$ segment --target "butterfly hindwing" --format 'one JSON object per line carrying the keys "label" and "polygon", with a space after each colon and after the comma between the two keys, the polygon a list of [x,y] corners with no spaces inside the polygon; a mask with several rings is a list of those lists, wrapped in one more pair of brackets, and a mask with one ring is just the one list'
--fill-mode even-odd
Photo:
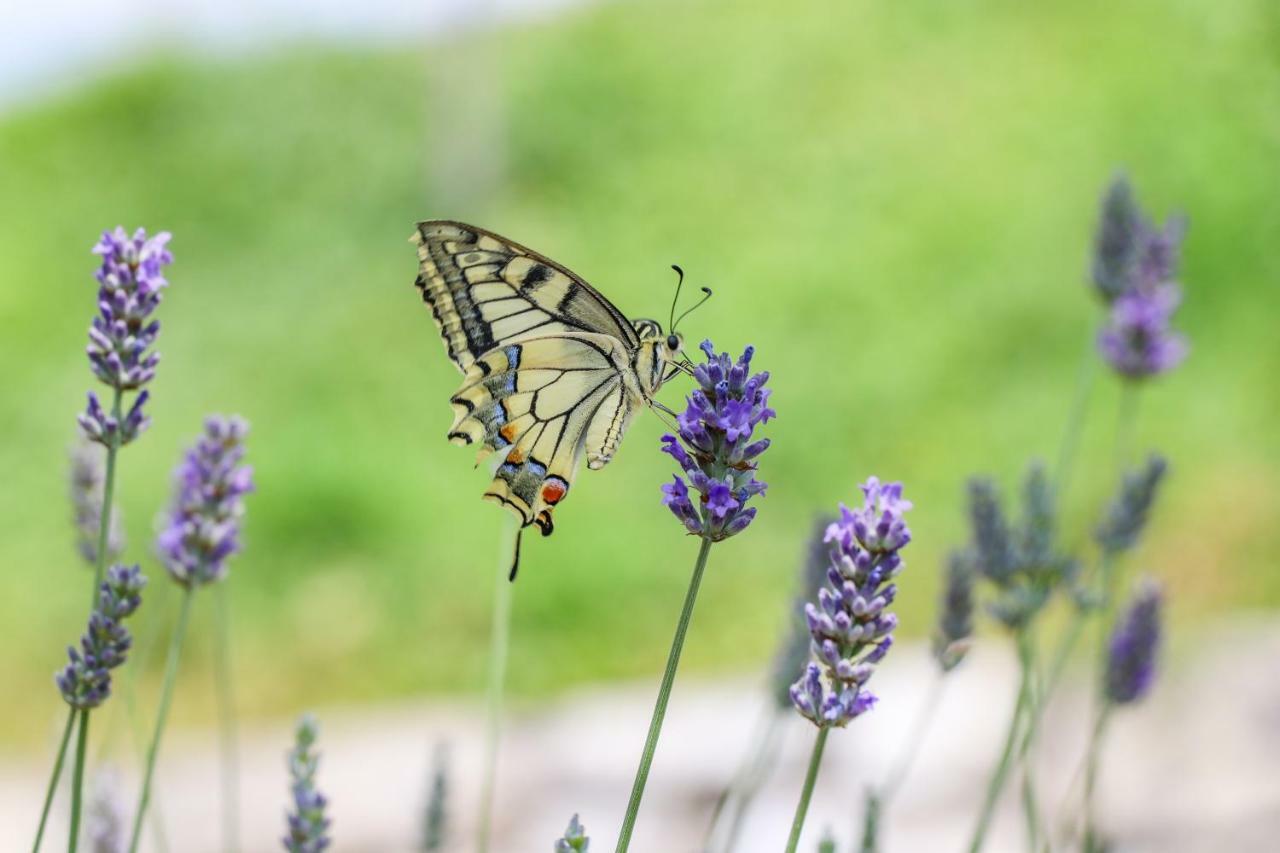
{"label": "butterfly hindwing", "polygon": [[482,354],[468,369],[461,388],[451,399],[456,418],[448,436],[453,443],[478,445],[478,461],[496,450],[505,454],[484,497],[504,505],[518,515],[524,525],[537,524],[545,535],[552,531],[551,509],[566,496],[584,452],[591,468],[603,467],[610,459],[634,410],[638,391],[626,374],[628,354],[623,345],[610,336],[579,333],[520,338]]}
{"label": "butterfly hindwing", "polygon": [[416,283],[430,307],[451,359],[465,373],[482,355],[519,336],[579,332],[605,334],[634,349],[640,341],[624,315],[586,282],[566,268],[532,250],[480,228],[451,221],[438,220],[419,223],[412,239],[418,246],[420,272]]}

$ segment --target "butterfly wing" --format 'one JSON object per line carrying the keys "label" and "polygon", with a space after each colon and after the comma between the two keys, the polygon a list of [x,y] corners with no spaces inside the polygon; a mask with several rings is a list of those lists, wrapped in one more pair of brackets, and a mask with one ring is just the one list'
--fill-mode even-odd
{"label": "butterfly wing", "polygon": [[484,497],[505,506],[520,518],[523,525],[537,524],[545,536],[553,530],[551,511],[567,495],[583,454],[593,470],[608,464],[635,410],[640,391],[629,373],[629,353],[615,337],[597,334],[569,333],[520,338],[482,354],[467,370],[461,389],[451,398],[456,418],[448,436],[453,443],[478,446],[478,462],[497,450],[505,454]]}
{"label": "butterfly wing", "polygon": [[545,256],[483,229],[454,221],[436,220],[419,223],[411,240],[417,244],[421,271],[416,282],[432,312],[451,359],[464,373],[484,354],[518,336],[563,333],[593,333],[611,336],[632,350],[639,346],[639,337],[626,317],[583,279]]}

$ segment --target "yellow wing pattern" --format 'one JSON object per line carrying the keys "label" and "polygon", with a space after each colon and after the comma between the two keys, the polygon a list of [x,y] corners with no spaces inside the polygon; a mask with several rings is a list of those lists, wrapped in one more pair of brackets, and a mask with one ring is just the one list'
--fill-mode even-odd
{"label": "yellow wing pattern", "polygon": [[417,244],[420,271],[416,283],[432,312],[451,359],[464,372],[486,353],[521,335],[566,332],[607,334],[633,350],[640,341],[628,318],[579,276],[542,255],[481,228],[445,220],[419,222],[411,241]]}
{"label": "yellow wing pattern", "polygon": [[591,469],[603,467],[612,457],[639,400],[639,390],[629,372],[629,352],[616,338],[602,334],[567,333],[520,337],[481,355],[467,370],[461,389],[450,399],[456,416],[448,437],[452,443],[478,446],[477,463],[495,451],[506,451],[484,498],[504,505],[519,516],[524,526],[536,524],[545,536],[553,532],[552,510],[567,494],[584,451]]}

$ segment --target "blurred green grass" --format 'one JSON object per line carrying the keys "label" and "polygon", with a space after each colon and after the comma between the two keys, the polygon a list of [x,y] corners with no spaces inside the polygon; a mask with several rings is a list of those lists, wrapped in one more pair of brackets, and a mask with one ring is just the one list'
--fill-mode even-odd
{"label": "blurred green grass", "polygon": [[[154,580],[140,635],[153,635],[176,601],[148,546],[176,456],[209,411],[243,412],[253,423],[251,454],[259,485],[232,578],[240,695],[248,713],[480,688],[502,512],[478,500],[487,478],[443,438],[456,377],[413,287],[412,222],[424,217],[465,217],[540,249],[584,274],[632,316],[666,316],[674,261],[718,294],[684,329],[728,349],[752,342],[775,384],[774,448],[763,461],[770,490],[750,533],[716,548],[686,654],[689,674],[757,668],[770,655],[811,516],[852,495],[866,474],[903,479],[918,508],[900,603],[907,632],[927,631],[941,554],[961,537],[963,477],[980,470],[1013,484],[1028,457],[1054,455],[1095,306],[1083,281],[1097,197],[1115,166],[1125,165],[1154,209],[1190,213],[1181,322],[1194,343],[1187,366],[1144,393],[1137,436],[1172,456],[1175,474],[1139,563],[1171,579],[1178,621],[1193,630],[1215,612],[1280,604],[1280,468],[1276,234],[1280,232],[1280,17],[1268,3],[966,3],[924,7],[829,0],[776,12],[724,2],[607,5],[555,21],[390,53],[306,47],[216,62],[168,56],[0,120],[0,352],[4,365],[0,573],[1,663],[11,694],[32,697],[0,708],[0,741],[26,741],[58,714],[50,676],[82,627],[85,578],[71,548],[64,478],[75,413],[91,383],[81,350],[93,296],[91,244],[102,227],[144,225],[176,234],[150,434],[123,454],[120,492],[132,548]],[[652,675],[660,668],[695,549],[657,502],[671,466],[656,451],[661,422],[644,415],[607,471],[583,474],[550,540],[529,541],[515,597],[512,690],[531,697],[586,680]],[[440,100],[441,69],[484,68],[498,86],[506,180],[492,193],[442,205],[432,154],[452,130]],[[1117,390],[1109,378],[1096,389],[1067,534],[1081,538],[1106,491]],[[208,718],[209,650],[198,628],[179,698],[179,717]],[[449,101],[482,96],[455,73]]]}

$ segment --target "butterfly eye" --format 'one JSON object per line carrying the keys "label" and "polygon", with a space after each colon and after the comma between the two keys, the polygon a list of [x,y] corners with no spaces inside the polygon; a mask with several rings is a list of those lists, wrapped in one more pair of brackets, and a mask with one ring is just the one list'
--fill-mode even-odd
{"label": "butterfly eye", "polygon": [[680,348],[680,340],[676,335],[672,334],[667,337],[666,344],[669,349],[674,352]]}

